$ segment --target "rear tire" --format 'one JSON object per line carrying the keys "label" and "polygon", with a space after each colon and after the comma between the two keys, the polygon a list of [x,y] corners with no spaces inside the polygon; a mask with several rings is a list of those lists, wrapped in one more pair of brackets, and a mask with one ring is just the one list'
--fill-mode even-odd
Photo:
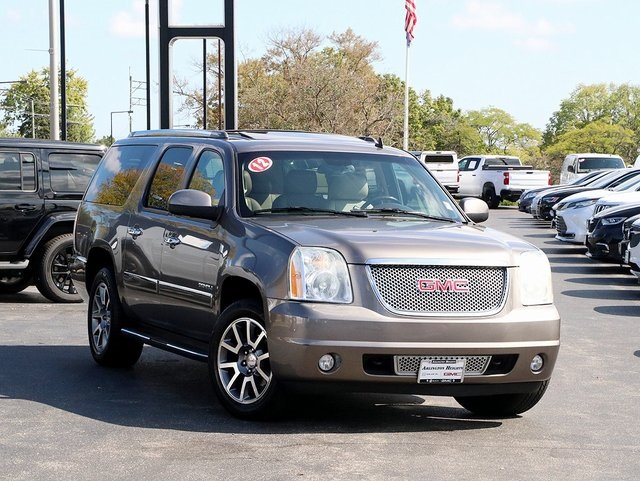
{"label": "rear tire", "polygon": [[140,357],[143,347],[143,343],[124,336],[121,332],[123,325],[124,318],[113,274],[109,268],[102,268],[96,276],[92,284],[88,305],[88,334],[91,353],[95,361],[101,365],[111,367],[129,367],[135,364]]}
{"label": "rear tire", "polygon": [[31,273],[29,269],[22,271],[17,275],[11,275],[0,277],[0,294],[15,294],[20,292],[30,286],[33,280]]}
{"label": "rear tire", "polygon": [[492,184],[484,187],[483,191],[483,195],[482,197],[484,201],[488,204],[489,208],[494,209],[498,208],[500,201],[500,197],[496,195],[495,189]]}
{"label": "rear tire", "polygon": [[475,414],[483,416],[494,417],[509,417],[517,415],[529,410],[537,404],[543,396],[548,386],[549,380],[539,382],[538,388],[534,391],[529,393],[508,394],[481,396],[455,397],[455,399],[461,406]]}
{"label": "rear tire", "polygon": [[70,265],[73,253],[73,234],[63,234],[50,240],[43,246],[41,255],[37,257],[36,262],[35,283],[40,293],[48,299],[54,302],[69,303],[82,302],[82,299],[75,288],[70,273]]}

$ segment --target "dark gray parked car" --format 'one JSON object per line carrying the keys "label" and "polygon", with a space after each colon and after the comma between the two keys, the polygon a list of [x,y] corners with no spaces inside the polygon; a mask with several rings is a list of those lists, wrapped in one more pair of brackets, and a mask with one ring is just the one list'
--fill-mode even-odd
{"label": "dark gray parked car", "polygon": [[111,146],[89,186],[78,213],[75,229],[76,260],[71,274],[88,301],[88,332],[91,351],[96,362],[109,366],[131,366],[138,360],[144,343],[207,362],[215,392],[229,412],[245,418],[271,415],[289,386],[300,385],[351,390],[383,391],[453,396],[465,408],[484,415],[511,415],[529,410],[541,399],[549,383],[559,348],[560,318],[553,303],[550,270],[545,254],[527,242],[476,224],[489,216],[486,204],[477,198],[456,202],[410,153],[383,146],[381,140],[296,132],[239,131],[165,131],[137,132]]}

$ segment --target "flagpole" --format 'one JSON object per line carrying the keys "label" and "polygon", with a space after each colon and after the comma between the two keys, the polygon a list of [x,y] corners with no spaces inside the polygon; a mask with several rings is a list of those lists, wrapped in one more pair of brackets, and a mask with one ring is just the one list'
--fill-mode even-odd
{"label": "flagpole", "polygon": [[408,79],[409,65],[409,44],[408,41],[406,46],[405,69],[405,80],[404,103],[404,108],[403,149],[408,151],[409,128],[408,123],[409,101],[409,83]]}

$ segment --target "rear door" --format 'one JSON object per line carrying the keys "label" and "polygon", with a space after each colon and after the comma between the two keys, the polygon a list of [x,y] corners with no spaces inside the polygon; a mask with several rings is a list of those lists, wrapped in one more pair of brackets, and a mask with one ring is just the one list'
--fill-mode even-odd
{"label": "rear door", "polygon": [[44,195],[41,176],[39,176],[41,161],[39,157],[39,148],[0,148],[0,255],[9,258],[20,253],[25,246],[34,230],[45,214]]}
{"label": "rear door", "polygon": [[171,217],[167,210],[167,203],[169,196],[183,185],[186,166],[192,154],[192,146],[170,146],[163,151],[142,200],[130,217],[123,249],[123,280],[128,307],[142,322],[161,327],[167,327],[167,318],[178,313],[168,311],[165,307],[165,301],[159,291],[160,274],[162,266],[162,252],[165,240],[165,228]]}

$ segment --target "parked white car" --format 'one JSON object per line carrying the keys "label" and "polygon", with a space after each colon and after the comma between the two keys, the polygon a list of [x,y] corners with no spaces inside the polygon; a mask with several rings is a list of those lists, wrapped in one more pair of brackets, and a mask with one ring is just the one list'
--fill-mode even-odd
{"label": "parked white car", "polygon": [[[584,244],[586,238],[588,219],[594,215],[596,203],[602,199],[607,200],[600,205],[610,206],[621,205],[625,200],[625,194],[630,193],[636,194],[640,189],[640,169],[636,169],[638,174],[613,188],[592,190],[577,193],[566,197],[553,206],[551,214],[554,218],[554,222],[557,232],[556,239],[566,242]],[[636,200],[638,196],[634,195],[631,200]]]}
{"label": "parked white car", "polygon": [[459,175],[459,171],[457,153],[453,151],[413,151],[412,154],[416,157],[432,172],[434,176],[450,193],[454,194],[458,192],[460,184]]}
{"label": "parked white car", "polygon": [[575,153],[566,156],[561,167],[560,184],[565,184],[571,182],[574,178],[586,175],[588,173],[597,170],[619,169],[626,168],[626,164],[620,156],[616,155],[596,153]]}
{"label": "parked white car", "polygon": [[628,227],[626,221],[624,227],[624,239],[621,247],[624,249],[623,257],[625,264],[629,265],[631,273],[640,279],[640,219],[633,220],[628,218],[628,222],[631,222]]}

